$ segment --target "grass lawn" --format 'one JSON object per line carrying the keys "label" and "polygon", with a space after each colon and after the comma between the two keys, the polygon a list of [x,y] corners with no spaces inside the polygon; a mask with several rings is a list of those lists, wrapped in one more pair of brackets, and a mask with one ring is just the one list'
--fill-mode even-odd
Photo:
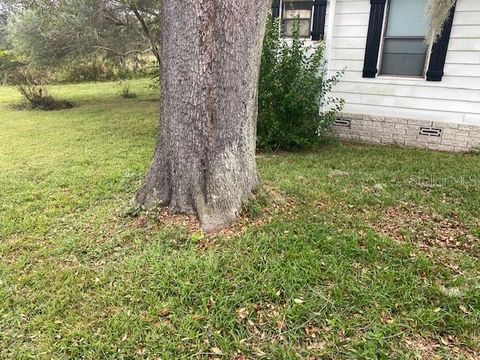
{"label": "grass lawn", "polygon": [[8,105],[19,100],[15,90],[0,86],[0,359],[9,359],[269,359],[480,359],[480,159],[479,155],[446,154],[420,150],[333,143],[304,154],[259,154],[258,161],[264,188],[246,208],[242,221],[230,232],[204,238],[188,230],[192,222],[180,217],[169,217],[160,212],[134,214],[130,202],[150,162],[155,141],[158,107],[155,94],[146,88],[147,81],[133,81],[132,88],[140,97],[128,100],[118,97],[113,83],[54,86],[53,93],[77,103],[75,109],[50,112],[15,110]]}

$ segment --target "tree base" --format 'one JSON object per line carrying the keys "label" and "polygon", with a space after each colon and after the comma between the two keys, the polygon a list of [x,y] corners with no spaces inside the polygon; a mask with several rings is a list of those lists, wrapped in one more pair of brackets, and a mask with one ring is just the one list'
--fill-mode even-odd
{"label": "tree base", "polygon": [[217,206],[205,202],[206,194],[197,194],[197,196],[188,196],[192,202],[179,201],[179,199],[185,199],[184,192],[180,196],[166,195],[170,193],[160,192],[154,187],[152,187],[147,184],[138,192],[134,203],[139,207],[149,210],[160,208],[164,208],[173,214],[196,215],[201,227],[202,231],[209,233],[217,232],[225,229],[231,226],[235,223],[239,216],[244,204],[250,200],[254,191],[259,187],[259,181],[256,175],[255,180],[245,189],[241,191],[228,191],[228,201],[220,201],[224,206]]}

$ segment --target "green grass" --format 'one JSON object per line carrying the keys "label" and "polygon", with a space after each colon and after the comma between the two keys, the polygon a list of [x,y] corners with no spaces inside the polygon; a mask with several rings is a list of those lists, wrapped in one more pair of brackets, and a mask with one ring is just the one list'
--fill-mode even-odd
{"label": "green grass", "polygon": [[248,206],[246,213],[255,218],[235,235],[201,239],[180,225],[162,225],[156,212],[131,215],[131,200],[150,162],[154,146],[158,111],[157,96],[146,89],[147,81],[133,81],[132,88],[139,98],[121,99],[112,83],[54,86],[53,94],[76,103],[75,109],[52,112],[14,110],[9,104],[20,100],[13,89],[0,86],[0,359],[132,359],[223,358],[252,359],[402,359],[419,358],[474,359],[480,355],[480,266],[479,262],[480,158],[476,155],[446,154],[420,150],[332,143],[311,152],[294,154],[261,154],[258,159],[261,177],[269,190]]}

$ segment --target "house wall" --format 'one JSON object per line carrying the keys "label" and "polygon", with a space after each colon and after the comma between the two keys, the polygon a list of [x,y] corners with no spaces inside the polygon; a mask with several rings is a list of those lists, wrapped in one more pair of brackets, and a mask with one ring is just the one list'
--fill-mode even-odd
{"label": "house wall", "polygon": [[[445,67],[445,74],[441,82],[431,82],[418,78],[405,78],[381,76],[369,79],[362,77],[362,73],[369,18],[370,0],[336,0],[329,67],[331,71],[346,70],[341,81],[336,87],[333,95],[345,99],[345,108],[341,118],[348,120],[340,126],[334,126],[334,130],[341,138],[380,143],[392,143],[404,145],[426,147],[442,150],[466,151],[480,146],[480,0],[458,0]],[[433,127],[440,129],[440,136],[420,135],[421,128]]]}

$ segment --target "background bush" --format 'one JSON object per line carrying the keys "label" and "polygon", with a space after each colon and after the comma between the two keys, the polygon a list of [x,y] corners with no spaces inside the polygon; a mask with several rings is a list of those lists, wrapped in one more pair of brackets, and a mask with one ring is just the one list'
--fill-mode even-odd
{"label": "background bush", "polygon": [[94,82],[141,78],[150,77],[152,74],[152,65],[154,61],[151,56],[139,56],[122,59],[116,59],[97,56],[87,59],[62,65],[50,70],[52,81],[57,82],[65,82],[69,83],[76,82]]}
{"label": "background bush", "polygon": [[333,86],[338,82],[342,74],[338,72],[329,79],[327,75],[326,62],[324,58],[324,45],[322,41],[316,45],[308,45],[299,35],[299,21],[295,24],[292,38],[287,40],[281,37],[279,21],[269,21],[264,42],[259,89],[259,113],[257,133],[257,147],[262,150],[294,150],[310,148],[324,136],[335,119],[337,112],[342,110],[343,100],[329,96]]}
{"label": "background bush", "polygon": [[16,69],[9,74],[9,82],[14,84],[23,98],[24,102],[14,106],[19,109],[29,108],[32,109],[38,109],[48,111],[72,108],[75,105],[71,102],[66,100],[58,100],[49,94],[47,87],[49,81],[40,74],[25,67]]}
{"label": "background bush", "polygon": [[42,77],[48,79],[48,83],[61,83],[96,82],[118,80],[142,78],[150,77],[154,78],[158,72],[158,67],[150,56],[137,57],[129,59],[114,59],[101,57],[99,56],[50,67],[37,67],[29,63],[25,60],[20,60],[13,52],[0,49],[0,85],[11,82],[11,74],[16,72],[20,69],[28,67],[38,73],[41,73]]}
{"label": "background bush", "polygon": [[122,80],[117,83],[118,93],[119,96],[125,99],[132,99],[137,97],[137,94],[134,92],[132,90],[129,82],[124,80]]}

